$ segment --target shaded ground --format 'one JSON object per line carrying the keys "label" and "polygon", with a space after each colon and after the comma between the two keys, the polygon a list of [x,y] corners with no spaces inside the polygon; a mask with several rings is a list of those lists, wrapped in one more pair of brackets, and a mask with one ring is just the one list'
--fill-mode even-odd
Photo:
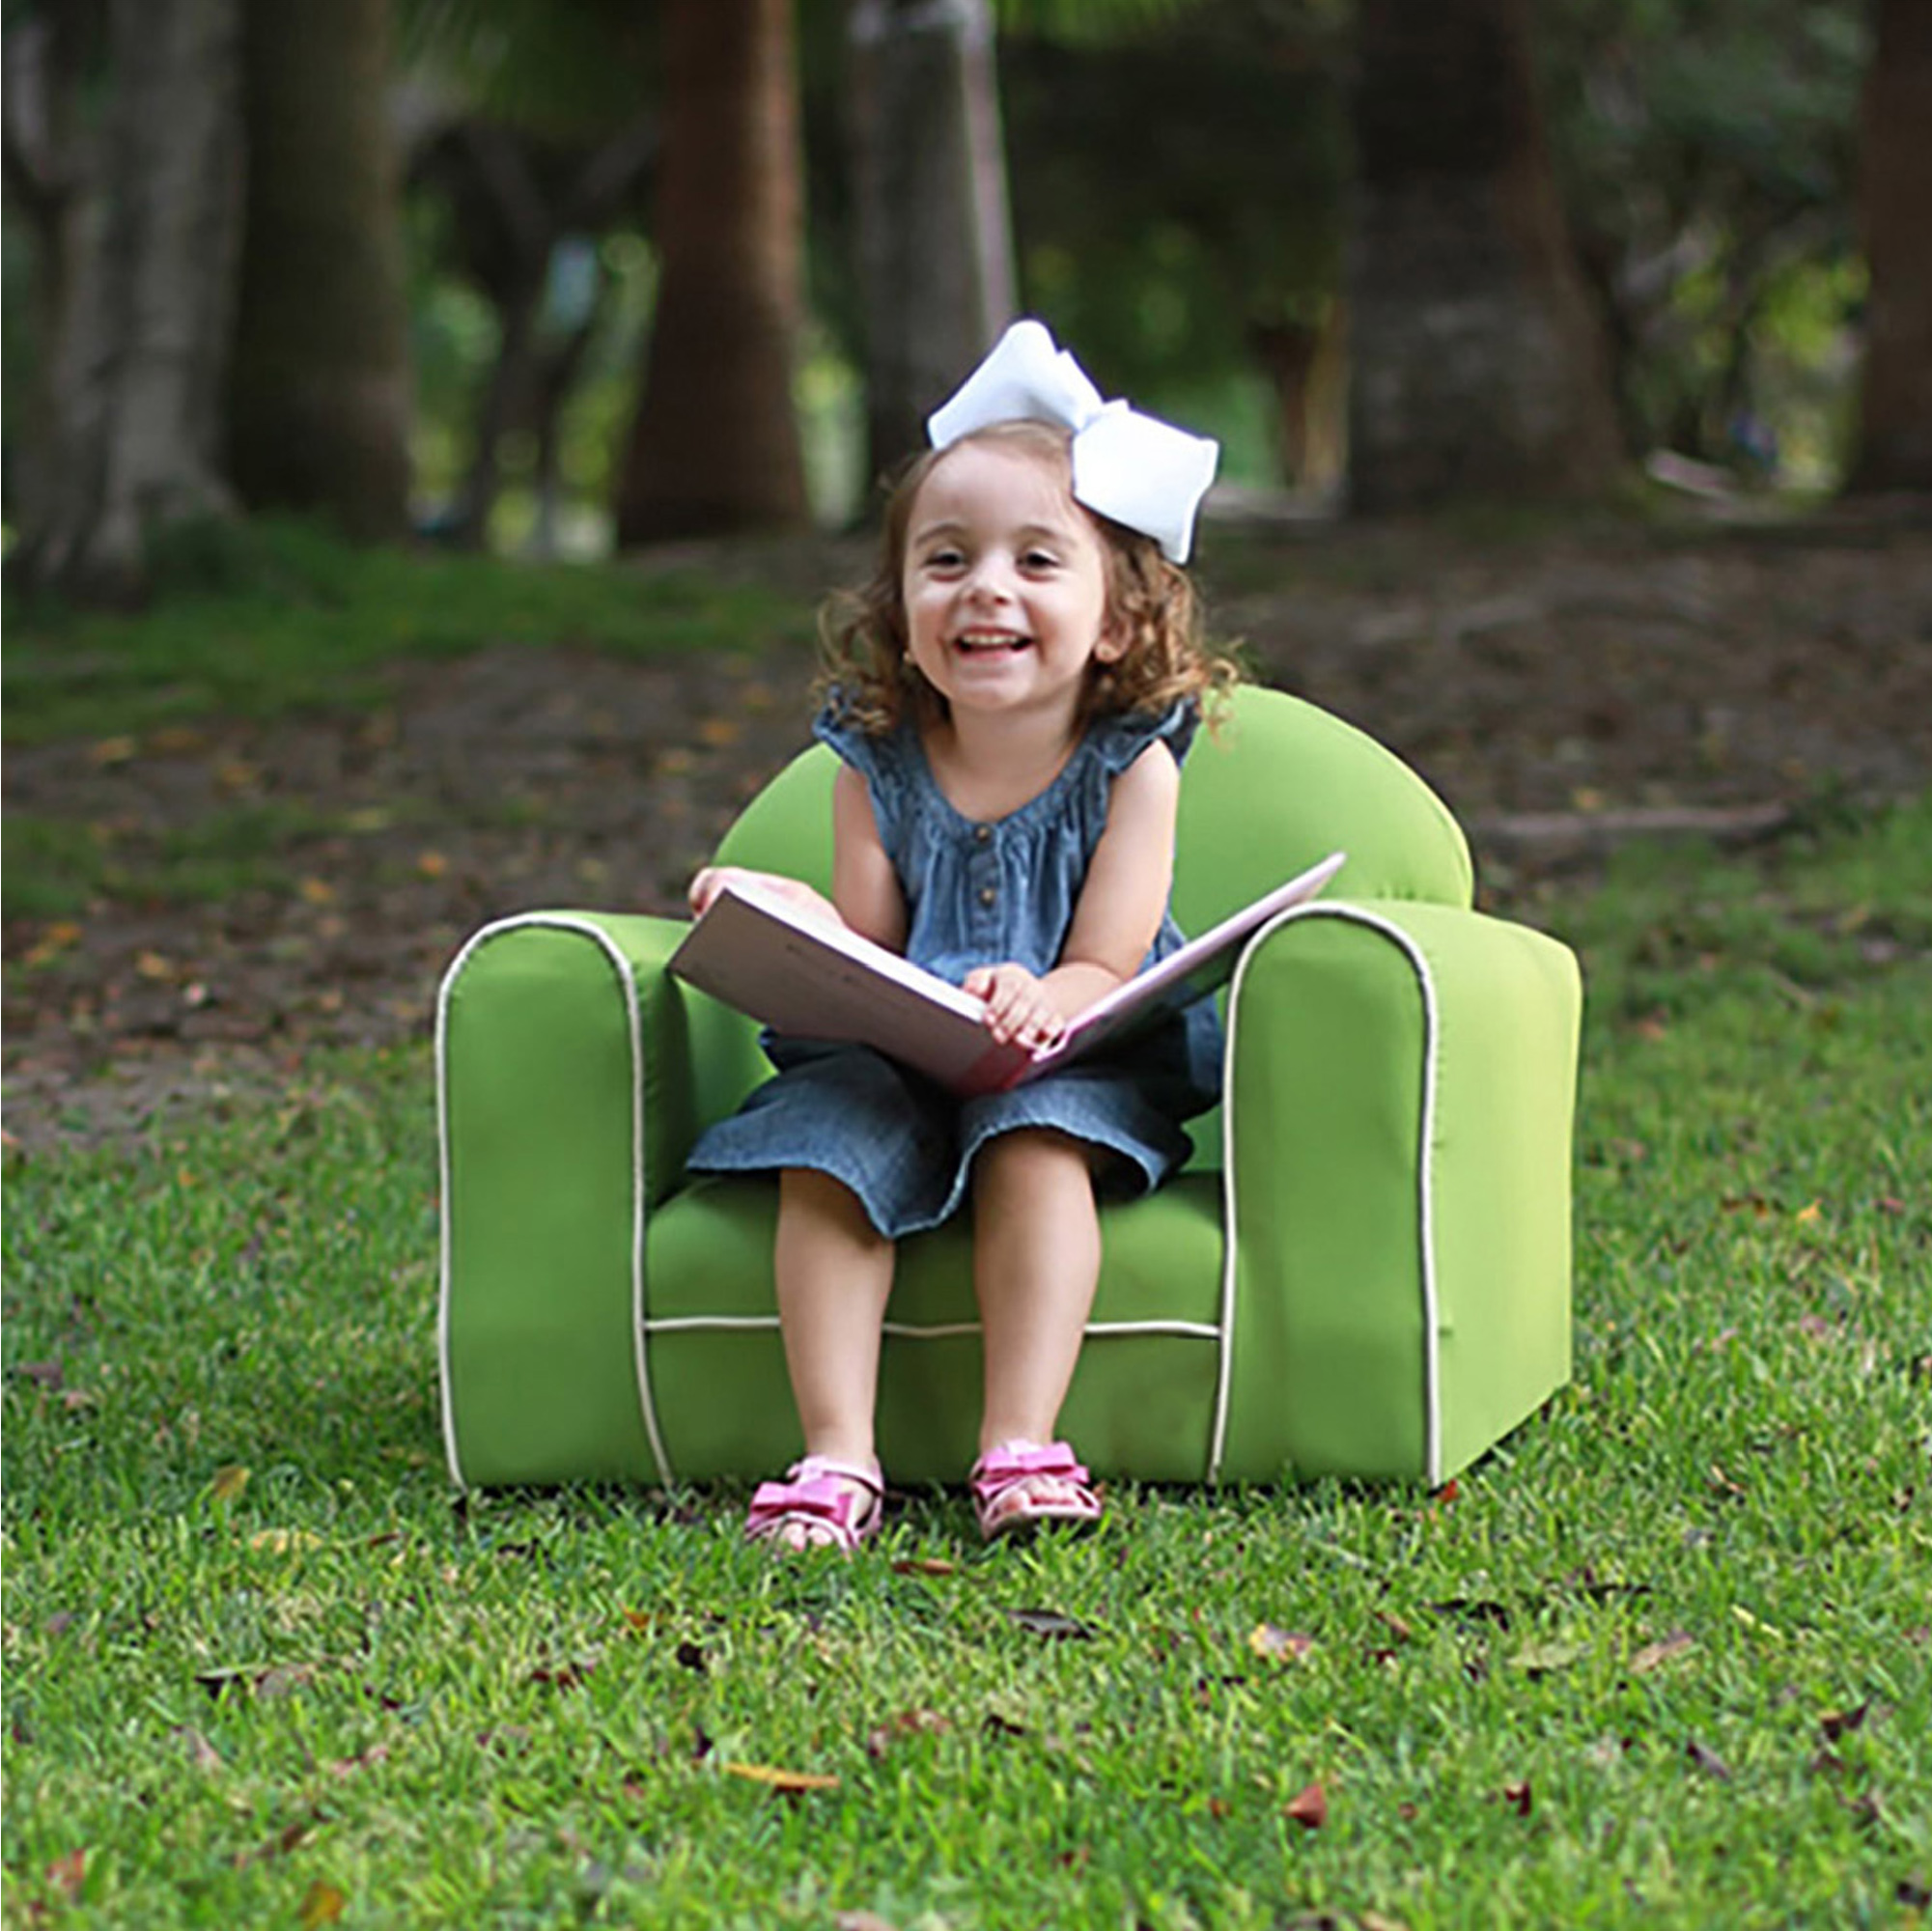
{"label": "shaded ground", "polygon": [[[313,1044],[389,1042],[427,1030],[439,971],[466,933],[491,916],[543,905],[676,910],[685,882],[745,798],[804,741],[807,651],[750,647],[742,658],[665,666],[490,646],[452,665],[396,667],[390,700],[378,712],[170,729],[134,740],[51,743],[10,753],[4,773],[7,810],[76,822],[120,861],[114,892],[72,913],[8,922],[5,1048],[7,1133],[28,1148],[137,1128],[181,1100],[287,1081]],[[1506,539],[1411,526],[1342,528],[1288,522],[1209,531],[1206,581],[1217,631],[1244,638],[1257,673],[1356,720],[1419,767],[1471,828],[1487,888],[1504,899],[1626,837],[1680,829],[1762,837],[1807,809],[1874,801],[1932,783],[1932,525],[1897,510],[1792,526],[1656,533],[1628,528]],[[139,878],[208,826],[248,819],[278,822],[273,852],[219,899],[142,898]],[[784,581],[803,600],[862,571],[866,546],[843,542],[714,552],[705,561]]]}

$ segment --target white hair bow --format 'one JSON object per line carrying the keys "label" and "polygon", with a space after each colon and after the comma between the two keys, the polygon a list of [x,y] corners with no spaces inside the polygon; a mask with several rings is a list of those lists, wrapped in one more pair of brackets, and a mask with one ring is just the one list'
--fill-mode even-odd
{"label": "white hair bow", "polygon": [[1183,565],[1190,554],[1195,513],[1217,468],[1218,444],[1132,408],[1124,400],[1105,401],[1072,354],[1057,348],[1049,330],[1038,321],[1014,322],[956,393],[927,420],[931,445],[939,450],[990,425],[1020,419],[1045,420],[1072,430],[1073,496],[1086,507],[1155,539],[1170,561]]}

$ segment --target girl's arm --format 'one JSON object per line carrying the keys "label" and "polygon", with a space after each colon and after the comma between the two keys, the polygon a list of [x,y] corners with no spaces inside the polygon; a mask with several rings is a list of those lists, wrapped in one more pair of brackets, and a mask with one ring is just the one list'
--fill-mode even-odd
{"label": "girl's arm", "polygon": [[701,869],[687,890],[692,915],[700,917],[722,889],[732,883],[748,883],[784,900],[812,916],[833,925],[843,925],[896,951],[903,947],[907,919],[896,875],[881,842],[864,779],[850,768],[841,768],[834,787],[834,883],[830,901],[805,882],[781,875],[735,866],[712,866]]}
{"label": "girl's arm", "polygon": [[986,967],[967,976],[966,989],[988,1000],[988,1023],[997,1040],[1049,1045],[1070,1019],[1138,972],[1160,930],[1171,891],[1180,770],[1167,745],[1157,741],[1114,780],[1106,829],[1096,847],[1058,965],[1038,980],[1017,965]]}
{"label": "girl's arm", "polygon": [[894,867],[881,840],[866,779],[851,766],[839,768],[833,793],[834,859],[833,901],[845,924],[862,936],[896,952],[904,949],[908,921],[903,892]]}

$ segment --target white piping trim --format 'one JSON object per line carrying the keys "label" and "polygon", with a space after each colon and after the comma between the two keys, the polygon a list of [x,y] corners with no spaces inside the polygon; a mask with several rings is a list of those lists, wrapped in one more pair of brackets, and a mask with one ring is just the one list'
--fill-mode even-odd
{"label": "white piping trim", "polygon": [[593,938],[614,968],[624,996],[630,1049],[632,1107],[632,1209],[631,1273],[633,1371],[641,1416],[663,1487],[673,1480],[653,1400],[646,1349],[645,1290],[645,1113],[641,1027],[635,975],[629,959],[608,934],[591,919],[560,913],[525,913],[503,918],[483,927],[466,941],[444,975],[438,990],[435,1033],[440,1184],[441,1254],[437,1340],[445,1452],[457,1487],[467,1488],[459,1457],[454,1425],[449,1353],[451,1274],[450,1133],[446,1047],[449,1001],[457,980],[472,954],[485,942],[507,932],[530,927],[555,929]]}
{"label": "white piping trim", "polygon": [[[1216,1325],[1176,1320],[1088,1323],[1082,1331],[1086,1338],[1106,1338],[1124,1335],[1160,1334],[1218,1341],[1221,1331]],[[781,1325],[777,1316],[700,1316],[648,1318],[645,1324],[648,1332],[658,1333],[711,1330],[778,1330]],[[886,1321],[882,1328],[885,1334],[907,1339],[925,1340],[979,1335],[983,1328],[976,1322],[919,1326]]]}
{"label": "white piping trim", "polygon": [[1225,1044],[1222,1112],[1224,1248],[1220,1328],[1220,1362],[1207,1480],[1218,1481],[1224,1450],[1230,1397],[1236,1286],[1237,1183],[1234,1151],[1234,1072],[1241,995],[1248,965],[1263,941],[1286,924],[1307,918],[1336,918],[1380,932],[1403,952],[1416,977],[1423,1003],[1425,1034],[1418,1127],[1418,1236],[1423,1322],[1426,1480],[1431,1487],[1440,1486],[1442,1464],[1439,1329],[1433,1204],[1433,1157],[1441,1028],[1437,989],[1426,958],[1412,937],[1386,916],[1344,902],[1320,901],[1282,912],[1258,931],[1244,949],[1230,986]]}

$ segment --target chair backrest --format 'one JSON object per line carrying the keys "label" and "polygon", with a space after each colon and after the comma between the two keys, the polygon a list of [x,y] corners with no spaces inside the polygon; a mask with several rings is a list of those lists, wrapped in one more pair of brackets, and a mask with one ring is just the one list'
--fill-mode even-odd
{"label": "chair backrest", "polygon": [[[1237,689],[1218,730],[1201,732],[1184,769],[1173,909],[1184,931],[1201,931],[1333,850],[1346,850],[1349,859],[1332,889],[1339,897],[1420,900],[1466,906],[1472,900],[1472,871],[1466,839],[1443,802],[1409,767],[1364,733],[1302,699],[1256,686]],[[749,804],[720,844],[719,860],[796,876],[828,890],[831,865],[830,786],[837,760],[828,747],[815,746],[794,759]]]}

